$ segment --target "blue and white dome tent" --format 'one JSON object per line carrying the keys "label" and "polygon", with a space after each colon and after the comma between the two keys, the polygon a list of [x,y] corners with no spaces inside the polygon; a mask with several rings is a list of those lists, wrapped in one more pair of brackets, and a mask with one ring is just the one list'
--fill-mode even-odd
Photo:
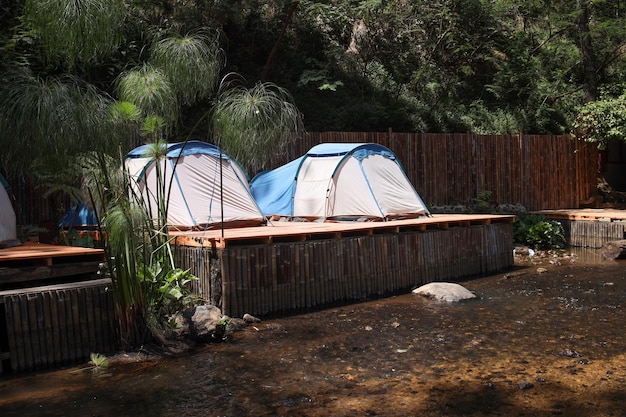
{"label": "blue and white dome tent", "polygon": [[264,215],[330,220],[383,220],[403,218],[412,218],[429,215],[427,208],[409,180],[396,155],[384,146],[371,143],[327,143],[314,146],[303,156],[287,164],[273,170],[260,173],[251,181],[251,192]]}
{"label": "blue and white dome tent", "polygon": [[140,146],[127,154],[125,161],[126,168],[135,180],[136,192],[149,202],[153,217],[157,216],[156,192],[157,182],[156,165],[160,163],[166,184],[165,188],[170,190],[167,213],[167,223],[170,228],[182,230],[200,230],[224,225],[228,227],[260,225],[264,223],[265,219],[250,192],[247,174],[240,164],[215,145],[199,141],[190,141],[168,144],[165,158],[159,161],[149,156],[149,145]]}

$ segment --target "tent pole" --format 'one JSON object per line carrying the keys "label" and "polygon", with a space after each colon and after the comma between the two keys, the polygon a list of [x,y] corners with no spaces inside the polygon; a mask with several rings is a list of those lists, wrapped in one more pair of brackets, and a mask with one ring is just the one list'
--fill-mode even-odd
{"label": "tent pole", "polygon": [[222,157],[221,136],[218,140],[219,156],[220,156],[219,160],[220,164],[220,199],[221,221],[221,234],[222,240],[224,237],[224,210],[223,187],[223,174],[222,161]]}

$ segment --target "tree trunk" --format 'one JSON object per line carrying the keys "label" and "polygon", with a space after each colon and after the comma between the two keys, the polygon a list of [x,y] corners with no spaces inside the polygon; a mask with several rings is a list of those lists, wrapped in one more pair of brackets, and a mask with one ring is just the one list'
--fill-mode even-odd
{"label": "tree trunk", "polygon": [[299,1],[294,1],[291,6],[289,13],[286,19],[282,30],[272,49],[264,67],[261,79],[262,81],[266,81],[274,65],[275,59],[280,45],[288,27],[297,8],[299,4]]}
{"label": "tree trunk", "polygon": [[597,98],[597,80],[595,56],[589,26],[589,13],[587,0],[576,0],[576,7],[578,11],[578,15],[576,22],[578,29],[583,65],[585,81],[585,90],[587,101],[595,101]]}

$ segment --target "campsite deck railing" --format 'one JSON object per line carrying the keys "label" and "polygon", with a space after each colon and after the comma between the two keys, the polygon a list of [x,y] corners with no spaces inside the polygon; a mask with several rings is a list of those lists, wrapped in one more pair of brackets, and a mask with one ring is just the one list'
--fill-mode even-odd
{"label": "campsite deck railing", "polygon": [[[314,145],[326,142],[369,142],[381,144],[391,149],[399,158],[409,178],[427,205],[432,206],[466,204],[486,191],[491,192],[490,201],[499,204],[521,204],[528,210],[536,210],[579,207],[581,201],[589,199],[597,188],[598,151],[593,144],[572,140],[569,136],[537,135],[518,134],[514,135],[496,135],[409,133],[390,132],[309,132],[293,138],[287,148],[269,168],[276,167],[304,154]],[[9,178],[18,224],[37,224],[45,220],[56,219],[68,209],[69,202],[43,198],[40,190],[36,190],[28,178]]]}
{"label": "campsite deck railing", "polygon": [[107,279],[101,279],[76,283],[37,287],[6,291],[0,291],[0,309],[3,319],[0,325],[3,335],[6,339],[0,346],[0,376],[7,372],[17,373],[88,362],[91,353],[107,353],[113,351],[117,345],[113,331],[114,311],[113,299],[110,291],[111,281]]}

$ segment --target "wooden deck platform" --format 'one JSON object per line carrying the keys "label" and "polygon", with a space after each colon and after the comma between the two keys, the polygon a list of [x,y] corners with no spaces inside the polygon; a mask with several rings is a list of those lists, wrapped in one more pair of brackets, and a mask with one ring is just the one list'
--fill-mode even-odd
{"label": "wooden deck platform", "polygon": [[174,233],[179,266],[190,271],[199,278],[193,285],[194,293],[211,303],[220,307],[225,314],[239,318],[245,313],[263,315],[320,307],[333,303],[354,301],[393,293],[432,281],[454,280],[510,268],[513,264],[512,215],[447,215],[439,214],[431,217],[380,222],[319,223],[311,222],[274,222],[270,225],[245,228]]}
{"label": "wooden deck platform", "polygon": [[114,313],[110,279],[103,279],[95,273],[105,256],[103,250],[27,242],[21,245],[0,249],[0,373],[29,371],[70,364],[86,360],[91,352],[108,352],[114,347],[114,341],[111,324],[114,319]]}
{"label": "wooden deck platform", "polygon": [[536,212],[542,214],[551,219],[562,219],[573,220],[608,221],[613,222],[618,221],[622,221],[626,222],[626,210],[614,209],[606,209],[587,208],[583,209],[568,209],[546,210]]}
{"label": "wooden deck platform", "polygon": [[54,283],[69,282],[79,275],[83,280],[88,275],[97,272],[99,264],[104,261],[104,250],[98,249],[53,245],[28,242],[21,245],[0,249],[0,290],[6,290],[31,286],[41,286],[49,282]]}
{"label": "wooden deck platform", "polygon": [[49,266],[74,260],[102,260],[104,257],[104,251],[100,249],[45,244],[30,242],[25,242],[24,244],[3,249],[0,249],[0,267],[9,267],[18,263],[22,265],[44,265]]}
{"label": "wooden deck platform", "polygon": [[[263,315],[301,311],[336,303],[357,301],[400,291],[429,281],[453,280],[507,269],[513,265],[512,216],[472,215],[436,215],[429,218],[357,223],[309,223],[273,222],[270,226],[177,233],[175,250],[180,267],[191,270],[199,279],[193,286],[194,293],[222,309],[224,314],[241,318],[244,313]],[[115,317],[110,281],[91,274],[104,259],[103,250],[38,244],[26,244],[0,251],[0,374],[29,371],[86,361],[90,352],[104,353],[114,348],[118,341],[113,330]]]}
{"label": "wooden deck platform", "polygon": [[411,219],[393,220],[382,222],[306,222],[274,221],[265,226],[234,228],[222,230],[218,228],[201,231],[172,232],[171,235],[175,237],[177,244],[187,246],[211,246],[215,248],[223,248],[234,245],[267,244],[277,242],[317,240],[325,238],[339,238],[347,236],[364,235],[372,235],[378,233],[399,233],[405,231],[423,231],[436,229],[443,230],[456,226],[487,225],[494,223],[512,223],[516,217],[511,215],[466,214],[437,214],[430,217],[424,217]]}
{"label": "wooden deck platform", "polygon": [[543,215],[547,218],[557,221],[562,224],[565,234],[565,238],[568,245],[578,247],[601,248],[605,242],[626,239],[626,210],[614,209],[607,209],[585,208],[583,209],[570,209],[546,210],[535,212]]}

